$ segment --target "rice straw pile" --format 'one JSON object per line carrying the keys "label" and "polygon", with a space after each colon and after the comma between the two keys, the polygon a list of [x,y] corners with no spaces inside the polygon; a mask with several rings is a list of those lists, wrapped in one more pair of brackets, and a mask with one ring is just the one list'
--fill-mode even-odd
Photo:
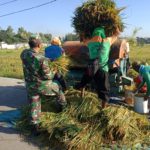
{"label": "rice straw pile", "polygon": [[[123,106],[115,105],[110,106],[102,110],[98,99],[96,94],[90,92],[86,92],[84,98],[81,98],[81,92],[73,89],[71,89],[66,92],[66,96],[68,104],[67,108],[61,113],[56,113],[55,102],[54,98],[43,99],[42,102],[41,130],[41,134],[39,137],[40,141],[46,145],[52,148],[57,148],[63,150],[83,150],[87,149],[90,150],[94,150],[108,148],[113,148],[114,145],[119,148],[126,146],[126,148],[133,147],[139,143],[144,147],[150,146],[150,123],[146,116],[135,113],[130,107],[130,109]],[[28,109],[24,110],[22,118],[18,122],[18,128],[27,135],[31,134],[31,131],[28,119],[29,111],[29,106]]]}

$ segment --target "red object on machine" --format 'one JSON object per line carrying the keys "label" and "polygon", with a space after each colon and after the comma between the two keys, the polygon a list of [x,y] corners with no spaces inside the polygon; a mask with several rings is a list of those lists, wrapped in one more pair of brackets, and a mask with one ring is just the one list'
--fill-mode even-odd
{"label": "red object on machine", "polygon": [[[138,76],[134,78],[134,81],[136,84],[137,87],[142,81],[142,77],[140,76]],[[147,86],[145,84],[140,90],[141,93],[146,93],[147,89]]]}

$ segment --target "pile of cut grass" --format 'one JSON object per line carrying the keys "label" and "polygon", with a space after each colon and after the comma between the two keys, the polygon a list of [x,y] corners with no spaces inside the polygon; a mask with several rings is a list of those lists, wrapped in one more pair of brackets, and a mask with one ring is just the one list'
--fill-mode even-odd
{"label": "pile of cut grass", "polygon": [[[105,147],[113,148],[114,145],[121,148],[121,147],[125,146],[130,148],[139,143],[143,146],[150,147],[150,123],[146,116],[135,113],[132,109],[127,108],[123,106],[113,105],[106,108],[102,110],[98,99],[96,94],[90,92],[86,92],[84,98],[81,98],[81,94],[80,91],[70,89],[66,94],[68,105],[64,111],[60,113],[56,113],[55,100],[52,98],[46,100],[42,100],[41,130],[39,138],[43,144],[43,142],[52,148],[58,148],[62,150],[74,150],[79,149],[77,150],[87,149],[94,150],[101,149]],[[23,116],[18,122],[18,127],[22,132],[26,133],[31,134],[31,132],[28,118],[29,112],[29,108],[23,112]]]}

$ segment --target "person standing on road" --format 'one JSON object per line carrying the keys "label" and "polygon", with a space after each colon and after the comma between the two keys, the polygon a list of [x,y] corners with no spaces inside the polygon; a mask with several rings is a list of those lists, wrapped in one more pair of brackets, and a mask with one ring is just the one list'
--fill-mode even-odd
{"label": "person standing on road", "polygon": [[64,94],[61,89],[57,83],[53,81],[54,75],[56,73],[51,70],[50,69],[48,65],[48,59],[46,58],[42,55],[39,52],[42,46],[41,42],[40,40],[33,37],[32,37],[29,39],[29,43],[30,49],[24,49],[20,56],[22,61],[23,67],[24,76],[27,90],[28,96],[30,101],[31,109],[31,122],[36,132],[40,122],[41,106],[41,100],[40,95],[50,95],[54,94],[58,96],[57,103],[58,108],[61,109],[65,106],[66,106],[66,102]]}

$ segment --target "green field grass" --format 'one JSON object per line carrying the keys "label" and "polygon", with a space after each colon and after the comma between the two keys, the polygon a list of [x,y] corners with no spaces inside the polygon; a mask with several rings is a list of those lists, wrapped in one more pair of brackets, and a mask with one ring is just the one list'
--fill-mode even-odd
{"label": "green field grass", "polygon": [[22,64],[20,58],[20,54],[22,50],[0,50],[0,76],[3,77],[19,78],[19,79],[23,78]]}
{"label": "green field grass", "polygon": [[150,45],[145,45],[141,47],[133,46],[135,47],[131,47],[130,56],[130,58],[131,62],[136,61],[146,62],[146,63],[150,64]]}
{"label": "green field grass", "polygon": [[[17,78],[22,79],[23,78],[23,74],[21,61],[20,58],[20,54],[22,50],[21,49],[19,50],[0,50],[0,76],[2,77],[6,77]],[[130,58],[131,62],[136,61],[143,61],[148,63],[149,65],[150,63],[150,45],[144,45],[146,46],[138,47],[137,46],[131,47],[130,54]]]}

